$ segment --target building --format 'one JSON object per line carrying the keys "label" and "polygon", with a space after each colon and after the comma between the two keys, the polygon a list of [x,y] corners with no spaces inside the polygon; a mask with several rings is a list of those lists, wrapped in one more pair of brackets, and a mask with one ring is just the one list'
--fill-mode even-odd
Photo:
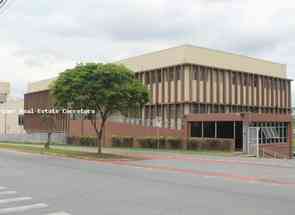
{"label": "building", "polygon": [[[286,157],[291,157],[292,130],[291,101],[291,80],[287,78],[287,69],[286,65],[239,55],[187,45],[181,46],[126,59],[114,63],[123,64],[135,72],[137,78],[143,82],[151,92],[151,99],[149,104],[145,106],[140,117],[130,121],[140,123],[146,128],[152,128],[159,125],[164,129],[170,129],[181,132],[183,140],[194,139],[206,140],[211,139],[233,139],[235,149],[251,154],[265,154]],[[31,84],[29,93],[25,95],[25,103],[28,108],[32,102],[36,105],[37,97],[45,99],[51,79]],[[62,122],[64,127],[68,129],[71,124]],[[28,123],[26,127],[30,129],[33,123]],[[43,105],[48,103],[43,101],[39,105]],[[37,122],[35,128],[38,129]]]}
{"label": "building", "polygon": [[0,82],[0,104],[5,103],[10,92],[10,84],[7,82]]}
{"label": "building", "polygon": [[23,109],[24,104],[24,100],[11,97],[10,94],[10,84],[7,82],[0,82],[0,136],[3,136],[13,134],[21,134],[25,132],[22,122],[23,118],[23,113],[21,113]]}
{"label": "building", "polygon": [[4,136],[14,134],[24,134],[25,132],[24,128],[23,127],[23,115],[22,111],[24,106],[24,99],[8,98],[6,102],[2,104],[0,104],[0,136]]}

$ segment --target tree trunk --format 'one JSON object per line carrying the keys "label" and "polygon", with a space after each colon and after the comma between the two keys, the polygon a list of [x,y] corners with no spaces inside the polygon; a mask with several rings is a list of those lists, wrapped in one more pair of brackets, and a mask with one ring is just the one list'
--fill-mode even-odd
{"label": "tree trunk", "polygon": [[49,132],[47,135],[47,142],[46,142],[44,147],[45,147],[46,150],[50,149],[51,140],[52,132]]}
{"label": "tree trunk", "polygon": [[106,120],[107,119],[102,119],[101,124],[99,130],[97,127],[97,120],[91,120],[91,122],[93,126],[96,133],[97,138],[96,141],[98,149],[98,155],[101,155],[102,153],[102,138],[104,127]]}
{"label": "tree trunk", "polygon": [[96,140],[97,144],[98,150],[98,155],[101,155],[102,153],[102,129],[100,129],[100,130],[97,134],[97,142]]}
{"label": "tree trunk", "polygon": [[98,155],[101,155],[102,153],[102,138],[105,124],[106,120],[104,119],[102,119],[99,131],[95,133],[97,133],[97,143],[98,151]]}

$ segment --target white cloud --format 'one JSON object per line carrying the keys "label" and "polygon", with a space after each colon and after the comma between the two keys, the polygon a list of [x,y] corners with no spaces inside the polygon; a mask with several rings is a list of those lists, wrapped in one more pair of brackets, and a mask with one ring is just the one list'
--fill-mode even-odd
{"label": "white cloud", "polygon": [[73,0],[64,0],[38,1],[30,0],[22,1],[12,0],[9,8],[0,15],[0,45],[1,69],[1,78],[12,82],[13,92],[18,95],[22,95],[27,82],[51,77],[81,61],[109,61],[185,43],[244,54],[288,64],[289,77],[295,79],[295,65],[293,61],[295,46],[295,20],[294,16],[295,2],[288,0],[281,2],[269,0],[250,0],[246,1],[238,0],[187,0],[183,1],[169,0],[127,0],[123,1],[111,0],[84,0],[83,3],[73,4]]}

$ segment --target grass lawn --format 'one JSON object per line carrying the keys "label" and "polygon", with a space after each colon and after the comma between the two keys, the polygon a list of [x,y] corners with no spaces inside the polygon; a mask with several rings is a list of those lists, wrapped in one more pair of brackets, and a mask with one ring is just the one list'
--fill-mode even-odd
{"label": "grass lawn", "polygon": [[158,150],[156,149],[138,148],[112,148],[116,150],[117,149],[124,150],[130,152],[141,152],[162,153],[167,153],[180,154],[199,155],[208,155],[229,156],[233,156],[234,153],[233,152],[223,151],[202,150],[189,150],[179,149],[175,150],[171,149],[162,149]]}
{"label": "grass lawn", "polygon": [[52,144],[50,150],[44,150],[43,144],[21,143],[0,143],[0,148],[12,150],[32,153],[49,155],[67,157],[82,159],[93,160],[120,160],[124,159],[135,160],[141,159],[142,154],[168,154],[179,155],[183,154],[192,155],[197,155],[220,156],[233,156],[236,152],[219,151],[199,150],[200,151],[190,150],[181,150],[183,149],[176,150],[168,149],[164,149],[156,150],[158,149],[136,148],[115,148],[111,147],[103,148],[104,153],[99,158],[96,152],[98,148],[94,147],[78,146],[59,144]]}
{"label": "grass lawn", "polygon": [[106,153],[101,154],[103,155],[98,155],[98,154],[94,152],[90,152],[74,150],[69,149],[65,147],[61,148],[57,148],[53,146],[48,150],[45,150],[41,144],[31,144],[9,143],[0,143],[0,149],[7,149],[11,150],[24,152],[47,155],[56,156],[75,158],[89,160],[112,160],[133,159],[133,158],[126,156],[114,154]]}

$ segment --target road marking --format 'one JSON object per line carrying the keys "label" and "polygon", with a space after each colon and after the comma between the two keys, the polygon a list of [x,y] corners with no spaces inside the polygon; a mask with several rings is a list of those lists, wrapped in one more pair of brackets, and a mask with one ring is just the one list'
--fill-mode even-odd
{"label": "road marking", "polygon": [[29,200],[33,200],[32,199],[31,197],[20,197],[18,198],[14,198],[4,199],[0,199],[0,204],[2,204],[16,202]]}
{"label": "road marking", "polygon": [[14,194],[18,193],[15,191],[2,191],[1,193],[0,191],[0,195],[6,195]]}
{"label": "road marking", "polygon": [[64,212],[55,212],[57,213],[52,213],[46,215],[71,215],[71,214]]}
{"label": "road marking", "polygon": [[46,208],[49,206],[43,203],[39,203],[37,204],[29,205],[16,207],[6,208],[0,209],[0,214],[6,214],[16,212],[22,212],[27,211],[33,209],[39,209]]}

